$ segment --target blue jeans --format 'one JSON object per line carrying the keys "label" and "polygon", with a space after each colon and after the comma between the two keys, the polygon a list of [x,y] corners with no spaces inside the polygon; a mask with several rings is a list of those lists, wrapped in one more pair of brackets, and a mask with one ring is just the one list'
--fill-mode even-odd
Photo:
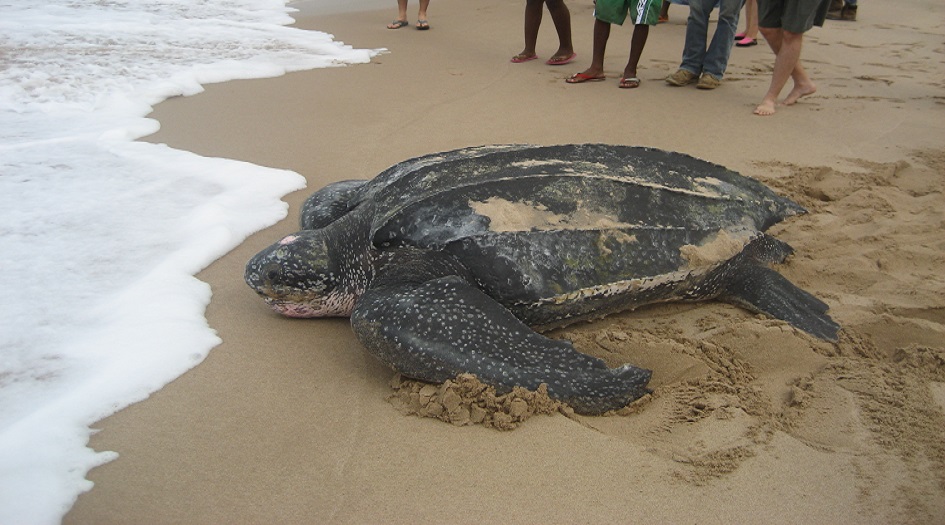
{"label": "blue jeans", "polygon": [[718,0],[689,0],[690,13],[688,18],[681,68],[696,74],[707,73],[719,79],[723,77],[733,45],[740,13],[745,0],[722,0],[718,2],[720,11],[717,27],[712,39],[707,48],[706,47],[709,17]]}

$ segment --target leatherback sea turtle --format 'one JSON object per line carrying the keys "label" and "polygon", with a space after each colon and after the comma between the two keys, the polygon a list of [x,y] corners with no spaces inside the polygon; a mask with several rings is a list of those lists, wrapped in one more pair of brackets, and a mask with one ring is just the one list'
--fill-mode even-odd
{"label": "leatherback sea turtle", "polygon": [[467,372],[500,389],[518,386],[534,389],[545,383],[550,396],[570,404],[577,412],[592,414],[619,408],[646,393],[651,371],[627,365],[611,369],[602,360],[577,352],[568,341],[548,339],[537,332],[653,303],[718,299],[781,319],[819,338],[835,341],[839,327],[825,313],[828,306],[764,265],[783,261],[793,249],[763,232],[773,224],[805,210],[753,180],[725,168],[682,154],[637,147],[588,144],[541,147],[516,145],[474,147],[420,157],[394,165],[372,180],[338,182],[315,192],[301,210],[301,229],[258,254],[246,266],[245,281],[279,313],[293,317],[350,316],[355,334],[371,353],[407,377],[438,383]]}

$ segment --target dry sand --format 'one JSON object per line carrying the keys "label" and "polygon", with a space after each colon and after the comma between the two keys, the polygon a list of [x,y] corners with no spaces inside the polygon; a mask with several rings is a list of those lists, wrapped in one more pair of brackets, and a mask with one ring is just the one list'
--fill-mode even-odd
{"label": "dry sand", "polygon": [[[570,1],[578,61],[565,67],[507,61],[521,49],[523,3],[504,0],[435,0],[430,10],[431,31],[384,29],[394,13],[394,1],[387,10],[324,14],[308,8],[298,25],[326,31],[354,47],[390,49],[370,64],[211,86],[200,96],[170,100],[155,109],[163,130],[148,139],[204,154],[294,170],[309,178],[309,190],[289,195],[290,218],[254,236],[200,274],[215,291],[207,317],[224,341],[202,364],[153,396],[101,422],[91,447],[120,452],[120,458],[89,473],[96,488],[80,497],[65,523],[945,523],[945,75],[945,6],[938,0],[864,3],[856,23],[832,22],[807,34],[803,58],[820,91],[767,119],[751,114],[768,84],[773,54],[764,46],[734,50],[725,84],[713,92],[667,87],[661,80],[678,66],[687,10],[673,5],[670,23],[653,28],[641,65],[641,88],[621,91],[616,84],[626,58],[631,29],[615,27],[609,46],[606,82],[567,86],[563,78],[588,66],[591,51],[592,1]],[[811,210],[772,231],[798,251],[779,271],[826,301],[844,329],[839,345],[819,342],[783,324],[719,303],[651,308],[554,333],[614,365],[627,362],[653,369],[654,395],[621,414],[582,418],[551,407],[527,420],[526,401],[505,401],[504,416],[479,418],[462,380],[448,389],[423,389],[398,380],[359,346],[344,320],[291,320],[274,315],[242,282],[242,266],[253,253],[295,229],[299,204],[309,192],[333,180],[367,178],[408,157],[470,145],[510,142],[540,144],[598,142],[651,146],[693,154],[761,180]],[[434,416],[465,406],[475,420],[499,421],[509,432],[405,414],[412,398]],[[549,16],[538,41],[542,58],[557,48]]]}

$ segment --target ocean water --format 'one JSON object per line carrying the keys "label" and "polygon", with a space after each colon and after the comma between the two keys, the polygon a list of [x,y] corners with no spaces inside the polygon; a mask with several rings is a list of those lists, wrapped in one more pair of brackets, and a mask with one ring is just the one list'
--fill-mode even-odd
{"label": "ocean water", "polygon": [[199,94],[204,83],[277,76],[290,71],[368,62],[376,51],[351,49],[324,33],[286,27],[293,21],[284,2],[271,0],[0,0],[0,503],[0,524],[58,524],[80,493],[92,487],[84,477],[91,468],[117,457],[111,452],[98,453],[86,447],[92,423],[147,396],[202,361],[219,340],[203,316],[211,291],[193,275],[253,233],[284,218],[288,207],[279,198],[305,185],[301,175],[226,159],[210,158],[134,140],[157,130],[158,123],[146,117],[153,105],[171,96]]}

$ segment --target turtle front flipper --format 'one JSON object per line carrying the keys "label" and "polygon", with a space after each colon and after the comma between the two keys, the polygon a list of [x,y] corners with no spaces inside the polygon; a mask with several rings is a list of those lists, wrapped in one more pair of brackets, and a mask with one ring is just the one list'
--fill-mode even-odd
{"label": "turtle front flipper", "polygon": [[322,228],[327,226],[346,214],[360,203],[369,180],[348,180],[330,184],[312,194],[303,204],[300,213],[300,226],[302,230],[309,230]]}
{"label": "turtle front flipper", "polygon": [[362,295],[351,317],[353,329],[364,346],[378,358],[406,376],[430,382],[442,382],[463,373],[473,373],[484,383],[503,389],[519,386],[534,390],[544,383],[551,397],[567,403],[579,413],[596,414],[622,407],[649,392],[646,388],[651,371],[627,365],[611,369],[602,360],[577,352],[570,342],[550,339],[536,333],[500,304],[460,277],[448,276],[421,282],[390,283],[369,290]]}

